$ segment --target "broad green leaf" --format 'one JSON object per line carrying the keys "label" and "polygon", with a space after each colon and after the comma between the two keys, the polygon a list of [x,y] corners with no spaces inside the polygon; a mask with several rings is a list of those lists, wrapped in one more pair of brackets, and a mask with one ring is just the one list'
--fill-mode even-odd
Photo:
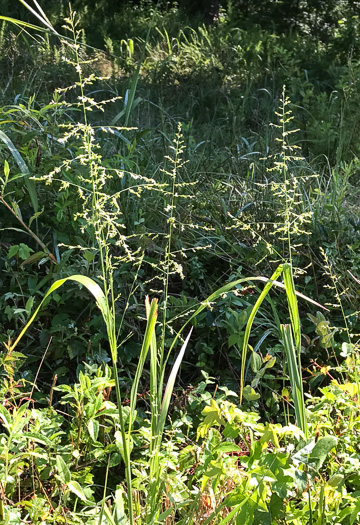
{"label": "broad green leaf", "polygon": [[33,251],[30,247],[23,243],[20,243],[19,245],[19,249],[18,253],[20,258],[25,261],[25,260],[29,258],[31,252],[33,252]]}
{"label": "broad green leaf", "polygon": [[99,423],[97,420],[91,419],[88,423],[87,427],[91,438],[93,441],[97,441],[99,429]]}
{"label": "broad green leaf", "polygon": [[120,453],[112,453],[109,462],[109,466],[110,468],[114,467],[118,465],[123,461],[122,457]]}
{"label": "broad green leaf", "polygon": [[225,421],[222,416],[220,408],[215,400],[211,398],[211,403],[203,409],[202,413],[205,417],[203,422],[201,422],[197,430],[197,440],[201,437],[204,438],[210,428],[215,425],[219,426],[220,425],[225,425]]}
{"label": "broad green leaf", "polygon": [[56,465],[57,471],[59,478],[63,484],[68,484],[71,480],[71,474],[69,469],[63,458],[57,454],[56,459]]}
{"label": "broad green leaf", "polygon": [[32,307],[33,307],[34,297],[30,297],[27,301],[25,307],[26,313],[27,311],[28,317],[31,313]]}
{"label": "broad green leaf", "polygon": [[239,334],[235,333],[236,334],[231,334],[228,339],[228,346],[229,348],[234,345],[236,344],[236,345],[240,346],[241,340],[241,338]]}
{"label": "broad green leaf", "polygon": [[223,442],[217,446],[213,451],[213,453],[220,452],[227,453],[236,452],[240,452],[242,451],[241,447],[240,447],[234,443],[230,442]]}
{"label": "broad green leaf", "polygon": [[278,435],[281,430],[281,426],[279,425],[271,424],[266,422],[266,426],[263,434],[260,439],[260,443],[264,446],[262,447],[265,451],[269,442],[270,440],[276,448],[280,448],[280,445],[278,439]]}
{"label": "broad green leaf", "polygon": [[274,493],[271,496],[269,508],[272,518],[275,519],[279,518],[283,515],[284,511],[284,500],[278,494]]}
{"label": "broad green leaf", "polygon": [[13,245],[9,248],[8,253],[8,257],[9,259],[17,255],[19,250],[19,246],[17,245]]}
{"label": "broad green leaf", "polygon": [[[258,503],[255,501],[250,497],[245,504],[241,507],[240,511],[236,516],[236,522],[237,524],[246,525],[253,525],[254,521],[254,513],[255,511],[258,507]],[[260,523],[259,521],[256,523]]]}
{"label": "broad green leaf", "polygon": [[[337,384],[338,387],[345,392],[348,392],[351,397],[353,397],[357,394],[358,390],[358,388],[356,384],[354,383],[347,382],[343,384]],[[334,382],[335,381],[331,382],[334,383]]]}
{"label": "broad green leaf", "polygon": [[251,368],[254,373],[257,373],[260,369],[262,365],[262,359],[259,354],[257,354],[254,350],[251,355]]}
{"label": "broad green leaf", "polygon": [[72,493],[73,493],[83,501],[86,501],[86,497],[81,486],[76,480],[73,480],[68,483],[68,487]]}
{"label": "broad green leaf", "polygon": [[340,474],[335,474],[327,481],[327,485],[333,488],[335,488],[337,489],[344,480],[345,479],[344,475]]}
{"label": "broad green leaf", "polygon": [[309,458],[309,462],[316,470],[320,469],[330,451],[337,446],[337,437],[329,435],[323,437],[318,440],[311,452]]}
{"label": "broad green leaf", "polygon": [[83,254],[83,256],[88,263],[90,263],[94,260],[95,256],[95,255],[92,251],[88,250],[85,250]]}
{"label": "broad green leaf", "polygon": [[243,396],[249,401],[254,401],[260,398],[260,394],[255,392],[255,390],[249,385],[247,385],[243,390]]}

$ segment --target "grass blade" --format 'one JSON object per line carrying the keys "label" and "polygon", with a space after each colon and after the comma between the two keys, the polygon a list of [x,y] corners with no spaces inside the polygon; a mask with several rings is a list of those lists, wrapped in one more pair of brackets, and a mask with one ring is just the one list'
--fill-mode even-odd
{"label": "grass blade", "polygon": [[303,393],[301,370],[298,365],[297,353],[294,344],[291,327],[290,325],[281,325],[281,329],[285,351],[289,369],[290,380],[291,386],[295,409],[295,413],[298,425],[304,433],[306,438],[308,434],[307,427],[306,414]]}
{"label": "grass blade", "polygon": [[161,407],[157,432],[159,441],[161,440],[166,418],[168,411],[171,398],[177,374],[179,369],[186,349],[192,333],[192,327],[183,344],[176,360],[171,371],[166,387]]}
{"label": "grass blade", "polygon": [[0,138],[6,145],[10,151],[22,173],[26,175],[25,178],[25,184],[29,194],[34,211],[37,213],[39,209],[38,201],[36,192],[35,187],[35,183],[29,179],[30,175],[30,172],[26,164],[18,151],[9,137],[2,131],[0,131]]}
{"label": "grass blade", "polygon": [[149,308],[147,315],[148,315],[148,319],[144,337],[141,350],[137,367],[131,390],[130,397],[130,413],[129,428],[128,432],[130,436],[133,419],[133,415],[135,411],[139,383],[148,351],[151,343],[153,339],[157,317],[158,299],[153,299]]}
{"label": "grass blade", "polygon": [[[192,333],[192,327],[183,344],[172,368],[165,390],[161,406],[160,415],[154,414],[154,421],[152,413],[152,430],[150,456],[150,488],[148,496],[148,510],[147,512],[149,520],[146,522],[150,524],[159,523],[156,521],[160,508],[158,502],[162,487],[161,478],[162,470],[159,460],[159,456],[163,433],[171,399],[177,375],[186,349]],[[162,394],[159,390],[158,395]]]}
{"label": "grass blade", "polygon": [[283,275],[289,309],[291,324],[293,330],[295,342],[295,346],[298,353],[298,357],[300,357],[301,345],[301,333],[300,318],[299,314],[294,282],[293,277],[292,266],[288,263],[283,265]]}
{"label": "grass blade", "polygon": [[94,297],[96,301],[96,303],[102,314],[107,327],[110,320],[110,312],[106,297],[98,284],[89,277],[80,275],[74,275],[57,281],[51,286],[44,296],[42,300],[32,316],[20,333],[16,340],[9,348],[10,351],[13,351],[36,317],[43,305],[46,299],[56,290],[68,281],[74,281],[85,286]]}
{"label": "grass blade", "polygon": [[[156,337],[155,330],[153,330],[150,345],[150,396],[151,418],[151,432],[150,455],[155,448],[155,446],[159,413],[160,401],[158,389],[158,361]],[[147,318],[149,321],[151,314],[151,305],[147,296],[145,301]]]}
{"label": "grass blade", "polygon": [[12,23],[18,26],[25,27],[23,28],[31,29],[42,32],[48,32],[48,30],[43,28],[26,22],[6,16],[0,15],[0,20],[1,20]]}
{"label": "grass blade", "polygon": [[263,290],[257,300],[250,314],[246,327],[244,337],[242,352],[242,357],[240,379],[240,404],[242,403],[242,399],[244,386],[244,378],[245,374],[246,358],[248,346],[249,339],[251,330],[255,316],[263,301],[266,297],[269,291],[275,282],[276,278],[279,277],[283,270],[283,265],[279,265],[279,267],[275,271],[270,279],[266,284]]}
{"label": "grass blade", "polygon": [[[169,350],[168,355],[170,354],[178,338],[189,323],[206,308],[210,306],[215,301],[220,297],[236,288],[240,284],[251,283],[255,281],[260,281],[268,284],[270,280],[273,285],[284,290],[285,290],[285,285],[278,281],[260,276],[252,276],[254,277],[242,278],[225,285],[214,292],[205,299],[196,310],[183,325],[177,334],[172,343]],[[297,296],[324,310],[328,311],[328,309],[319,303],[298,291],[294,291]]]}
{"label": "grass blade", "polygon": [[21,4],[22,4],[37,18],[51,31],[55,34],[59,34],[57,32],[50,23],[46,16],[45,18],[38,13],[29,5],[24,1],[26,0],[19,0]]}

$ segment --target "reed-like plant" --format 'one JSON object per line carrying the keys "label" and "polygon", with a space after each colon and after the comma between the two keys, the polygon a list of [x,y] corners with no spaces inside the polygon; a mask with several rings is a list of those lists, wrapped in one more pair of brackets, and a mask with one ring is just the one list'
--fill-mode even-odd
{"label": "reed-like plant", "polygon": [[292,113],[289,107],[290,101],[285,92],[285,87],[283,87],[279,110],[276,113],[279,118],[279,123],[273,126],[281,131],[279,140],[280,146],[280,152],[273,156],[273,166],[267,171],[276,176],[272,182],[272,190],[277,197],[280,204],[279,217],[283,217],[283,221],[279,220],[275,225],[274,234],[286,243],[286,254],[285,258],[279,254],[285,263],[280,264],[258,298],[250,314],[245,331],[242,350],[242,360],[240,386],[240,403],[243,395],[246,359],[251,328],[256,314],[270,290],[273,281],[282,274],[287,297],[290,324],[280,326],[287,365],[289,369],[290,380],[297,423],[307,438],[308,428],[302,382],[301,351],[301,326],[294,281],[294,272],[292,258],[293,245],[292,244],[294,235],[308,234],[305,226],[310,220],[311,212],[303,207],[301,194],[298,189],[302,181],[297,179],[291,168],[291,164],[303,160],[300,156],[296,155],[296,146],[289,144],[289,135],[297,131],[288,129],[292,118]]}

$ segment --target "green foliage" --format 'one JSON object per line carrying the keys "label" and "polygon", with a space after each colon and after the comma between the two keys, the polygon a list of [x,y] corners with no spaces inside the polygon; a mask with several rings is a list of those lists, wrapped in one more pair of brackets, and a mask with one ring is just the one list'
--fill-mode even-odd
{"label": "green foliage", "polygon": [[[0,60],[4,79],[0,94],[0,451],[0,520],[5,523],[144,524],[349,524],[359,523],[359,347],[359,248],[358,185],[359,65],[354,58],[359,47],[358,17],[351,2],[303,1],[289,9],[289,2],[235,0],[213,5],[216,20],[210,20],[201,1],[192,13],[187,2],[119,2],[116,9],[107,2],[75,2],[71,12],[62,2],[2,5],[0,35]],[[106,53],[90,47],[105,45]]]}

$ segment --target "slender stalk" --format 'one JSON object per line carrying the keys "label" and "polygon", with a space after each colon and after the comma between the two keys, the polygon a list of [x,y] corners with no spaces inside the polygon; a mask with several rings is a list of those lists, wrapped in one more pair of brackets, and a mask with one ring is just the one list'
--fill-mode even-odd
{"label": "slender stalk", "polygon": [[0,489],[0,520],[3,521],[5,520],[5,516],[4,501],[4,495],[5,493],[1,486]]}
{"label": "slender stalk", "polygon": [[[171,172],[167,172],[171,177],[172,181],[171,188],[171,194],[169,210],[170,212],[168,220],[169,228],[168,237],[168,241],[165,253],[165,267],[166,271],[164,281],[164,290],[163,313],[163,319],[162,334],[160,348],[160,353],[159,368],[161,373],[163,369],[164,359],[164,352],[166,329],[167,309],[169,281],[171,258],[171,249],[173,226],[175,219],[174,214],[175,192],[176,176],[180,161],[179,156],[181,149],[181,129],[179,125],[178,132],[175,141],[175,155],[173,160],[172,158],[173,167]],[[160,392],[162,389],[162,380],[160,383]]]}
{"label": "slender stalk", "polygon": [[107,464],[106,472],[105,477],[105,481],[104,485],[103,496],[100,514],[99,517],[98,525],[101,525],[103,517],[104,511],[104,507],[106,503],[106,492],[108,483],[108,479],[109,467],[110,456],[109,456]]}
{"label": "slender stalk", "polygon": [[115,382],[116,395],[117,399],[120,425],[120,430],[122,438],[123,449],[124,455],[123,459],[125,464],[125,473],[127,485],[127,498],[128,504],[130,525],[134,525],[133,505],[132,494],[132,478],[130,458],[129,445],[125,431],[125,423],[123,415],[122,405],[122,401],[119,382],[118,371],[116,361],[113,360],[113,370]]}
{"label": "slender stalk", "polygon": [[288,256],[290,264],[292,265],[292,255],[291,240],[290,217],[290,207],[288,189],[288,178],[287,176],[288,172],[288,168],[286,162],[287,159],[286,154],[286,143],[285,139],[286,135],[286,121],[285,117],[286,113],[285,94],[285,86],[283,86],[281,103],[282,103],[281,111],[282,113],[281,119],[282,131],[282,169],[284,186],[285,198],[285,227],[287,235],[288,251]]}
{"label": "slender stalk", "polygon": [[290,325],[281,325],[281,328],[286,356],[289,368],[290,380],[293,398],[297,423],[299,427],[303,431],[306,438],[308,437],[308,432],[306,416],[306,412],[303,393],[303,388],[301,372],[301,368],[298,363],[297,354],[294,345],[291,327]]}

